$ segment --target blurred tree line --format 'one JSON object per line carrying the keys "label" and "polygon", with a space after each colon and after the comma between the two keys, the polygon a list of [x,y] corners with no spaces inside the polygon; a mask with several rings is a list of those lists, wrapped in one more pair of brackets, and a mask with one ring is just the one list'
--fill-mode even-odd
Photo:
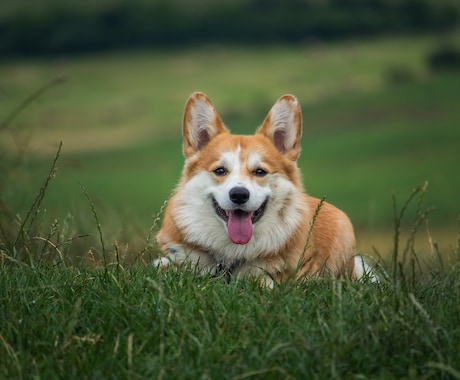
{"label": "blurred tree line", "polygon": [[460,8],[458,0],[219,0],[84,0],[74,1],[52,0],[1,0],[0,5],[0,52],[1,56],[14,55],[42,55],[76,53],[107,49],[161,46],[178,46],[197,43],[239,43],[252,44],[280,42],[295,43],[312,39],[327,40],[362,36],[429,31],[445,31],[459,26]]}

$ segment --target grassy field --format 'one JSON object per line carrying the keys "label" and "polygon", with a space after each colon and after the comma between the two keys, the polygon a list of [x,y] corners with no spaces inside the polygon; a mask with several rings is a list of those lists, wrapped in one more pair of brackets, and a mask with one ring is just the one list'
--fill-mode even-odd
{"label": "grassy field", "polygon": [[[216,102],[228,123],[239,131],[247,131],[257,125],[275,100],[283,93],[294,93],[304,106],[328,104],[330,100],[347,98],[351,95],[375,93],[389,85],[388,77],[394,69],[407,71],[409,79],[420,80],[427,78],[426,55],[440,43],[436,37],[375,40],[328,45],[315,44],[297,47],[234,48],[214,47],[175,51],[129,53],[41,60],[7,61],[1,63],[2,72],[0,114],[5,116],[37,88],[57,78],[64,80],[64,84],[57,86],[16,119],[16,126],[36,131],[31,149],[40,152],[54,152],[59,139],[65,139],[68,151],[87,151],[129,145],[150,135],[163,137],[168,131],[170,136],[177,136],[183,106],[188,95],[195,90],[207,92]],[[96,145],[93,141],[93,133],[100,130],[110,131]]]}
{"label": "grassy field", "polygon": [[[47,265],[49,251],[38,250],[33,238],[36,226],[22,229],[18,244],[36,255],[20,261],[7,245],[2,247],[0,268],[0,377],[11,379],[45,378],[186,379],[354,379],[460,379],[460,234],[455,245],[447,254],[438,252],[428,260],[419,258],[415,251],[416,226],[426,218],[418,205],[412,235],[406,240],[399,235],[399,228],[412,201],[419,205],[425,190],[422,186],[397,211],[392,257],[375,268],[381,282],[340,280],[328,278],[297,283],[286,281],[270,289],[262,288],[257,280],[228,279],[225,275],[214,277],[200,276],[190,267],[162,271],[144,263],[149,255],[141,256],[134,265],[126,261],[126,257],[120,250],[111,260],[104,247],[108,244],[101,238],[99,250],[103,259],[98,261],[97,250],[88,253],[87,265],[73,266],[66,257],[55,260],[55,265]],[[54,246],[56,253],[64,250],[66,241]]]}
{"label": "grassy field", "polygon": [[[438,46],[440,38],[418,37],[348,42],[340,44],[252,49],[215,47],[181,51],[113,53],[95,56],[2,62],[0,115],[7,116],[40,87],[59,78],[64,80],[46,90],[17,115],[7,128],[0,130],[0,143],[3,147],[2,189],[4,201],[13,215],[26,213],[45,177],[60,140],[63,144],[56,178],[48,188],[43,206],[50,220],[61,220],[71,214],[79,233],[95,233],[88,202],[80,189],[80,184],[86,187],[97,207],[107,239],[127,243],[136,251],[150,229],[152,220],[178,180],[182,164],[180,130],[184,102],[193,90],[207,91],[231,129],[239,133],[252,133],[278,97],[285,92],[296,93],[303,107],[305,129],[300,163],[307,192],[319,197],[323,196],[346,211],[356,226],[360,251],[371,252],[374,246],[385,253],[391,248],[392,192],[400,199],[428,179],[429,185],[425,205],[436,208],[430,219],[435,239],[448,248],[455,239],[460,205],[457,195],[460,185],[458,166],[460,76],[458,72],[432,74],[427,67],[427,56]],[[453,35],[442,40],[459,41]]]}
{"label": "grassy field", "polygon": [[271,290],[261,288],[256,281],[236,281],[226,282],[225,278],[199,277],[191,270],[160,272],[150,266],[136,265],[125,268],[121,265],[88,267],[28,265],[3,259],[0,280],[0,377],[7,379],[77,378],[82,379],[110,378],[117,379],[430,379],[460,379],[460,267],[457,247],[456,265],[448,268],[435,261],[430,264],[430,273],[422,275],[417,266],[396,272],[380,284],[327,279],[300,284],[284,283]]}
{"label": "grassy field", "polygon": [[[279,47],[256,49],[214,47],[185,51],[137,52],[45,60],[0,61],[0,120],[6,120],[28,96],[32,99],[11,121],[0,125],[0,378],[259,379],[460,379],[460,269],[459,212],[460,72],[430,73],[425,59],[439,41],[432,37],[350,42],[332,46]],[[308,191],[345,209],[356,226],[360,250],[381,257],[377,268],[382,281],[378,284],[327,279],[297,284],[286,282],[270,290],[260,288],[256,282],[197,277],[191,268],[163,273],[147,264],[158,254],[152,238],[158,227],[157,214],[177,181],[182,166],[180,128],[183,105],[189,94],[196,90],[208,92],[229,127],[239,133],[252,133],[281,93],[296,93],[304,109],[305,130],[300,165]],[[60,77],[66,80],[34,95],[40,87]]]}

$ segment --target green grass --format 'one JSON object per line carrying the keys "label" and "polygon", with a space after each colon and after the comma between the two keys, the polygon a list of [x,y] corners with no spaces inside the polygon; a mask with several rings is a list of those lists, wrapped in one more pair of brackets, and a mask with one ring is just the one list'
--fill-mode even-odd
{"label": "green grass", "polygon": [[[255,50],[207,50],[85,57],[51,62],[1,62],[4,102],[0,102],[0,115],[8,115],[23,99],[63,70],[72,80],[51,89],[25,108],[1,134],[0,171],[0,378],[27,378],[290,379],[460,379],[460,259],[457,191],[460,187],[458,165],[460,75],[456,72],[432,75],[425,71],[422,59],[434,41],[427,38],[412,40],[390,39],[307,49],[280,48]],[[207,91],[231,128],[246,133],[260,123],[274,100],[283,92],[295,92],[302,102],[306,127],[300,164],[308,191],[344,208],[355,223],[358,238],[375,228],[386,233],[372,243],[382,281],[378,284],[329,279],[279,284],[272,290],[261,288],[256,281],[200,277],[189,267],[179,271],[158,271],[149,264],[157,254],[153,236],[158,228],[157,213],[177,182],[181,169],[180,124],[183,103],[190,92],[199,89]],[[385,74],[395,65],[407,66],[416,78],[397,86],[386,81]],[[454,232],[440,238],[431,233],[432,228]],[[29,150],[21,153],[30,132],[35,129]],[[409,192],[428,179],[430,186]],[[60,139],[65,140],[60,154],[55,154]],[[153,125],[153,133],[144,133],[147,125]],[[88,147],[80,137],[94,144]]]}
{"label": "green grass", "polygon": [[377,284],[331,280],[313,281],[298,285],[286,283],[269,290],[261,288],[256,282],[232,280],[228,285],[224,278],[197,277],[191,270],[160,272],[151,267],[139,265],[129,267],[93,268],[30,266],[8,262],[4,256],[0,279],[0,377],[11,379],[45,378],[226,379],[301,379],[456,379],[460,378],[460,279],[458,266],[443,271],[433,265],[430,274],[423,278],[418,276],[415,284],[398,277],[399,281]]}
{"label": "green grass", "polygon": [[[72,221],[55,222],[50,231],[45,228],[40,210],[59,158],[58,153],[25,219],[15,219],[17,229],[2,223],[0,247],[0,377],[9,379],[48,378],[111,378],[238,379],[251,378],[276,379],[280,378],[355,379],[460,379],[460,234],[449,252],[442,252],[433,244],[433,255],[425,258],[417,255],[416,240],[420,226],[427,221],[430,210],[423,207],[427,188],[421,186],[400,206],[395,203],[393,255],[390,259],[381,259],[376,269],[381,283],[330,279],[313,280],[297,283],[286,281],[270,289],[262,288],[257,280],[199,276],[190,268],[159,270],[150,265],[153,253],[148,244],[132,265],[132,255],[119,245],[105,238],[97,208],[86,188],[82,191],[87,203],[91,222],[98,226],[93,246],[76,261],[69,246],[74,239],[83,240],[68,226]],[[408,239],[402,238],[402,227],[406,220],[413,221]]]}

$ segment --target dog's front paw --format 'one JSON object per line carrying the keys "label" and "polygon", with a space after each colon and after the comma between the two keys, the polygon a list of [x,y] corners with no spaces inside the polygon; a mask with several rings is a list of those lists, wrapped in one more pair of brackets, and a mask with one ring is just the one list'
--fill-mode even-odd
{"label": "dog's front paw", "polygon": [[354,277],[357,279],[367,279],[368,281],[377,283],[380,282],[380,279],[371,266],[364,260],[363,256],[359,255],[355,255],[354,266]]}
{"label": "dog's front paw", "polygon": [[161,257],[159,258],[154,260],[153,263],[153,267],[154,265],[157,269],[158,268],[168,267],[171,263],[170,259],[167,257]]}

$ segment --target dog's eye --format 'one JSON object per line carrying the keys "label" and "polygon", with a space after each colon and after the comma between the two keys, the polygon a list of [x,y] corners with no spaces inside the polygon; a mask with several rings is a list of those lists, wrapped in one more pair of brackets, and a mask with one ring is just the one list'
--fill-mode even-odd
{"label": "dog's eye", "polygon": [[213,170],[215,171],[213,171],[216,176],[225,176],[227,174],[227,170],[223,167],[219,167],[215,169]]}
{"label": "dog's eye", "polygon": [[253,173],[255,176],[262,177],[268,174],[265,170],[261,168],[257,168],[257,169],[253,171]]}

